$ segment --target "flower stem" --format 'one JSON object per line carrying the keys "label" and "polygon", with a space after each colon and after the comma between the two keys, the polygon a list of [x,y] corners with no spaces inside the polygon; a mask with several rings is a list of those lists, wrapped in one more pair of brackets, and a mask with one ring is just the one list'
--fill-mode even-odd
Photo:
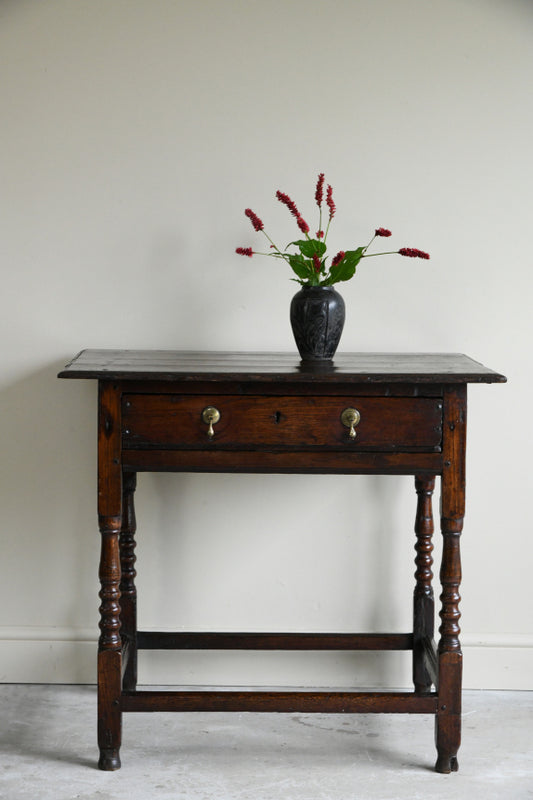
{"label": "flower stem", "polygon": [[331,217],[330,215],[328,222],[325,233],[324,238],[324,244],[326,243],[330,225],[331,221]]}
{"label": "flower stem", "polygon": [[384,255],[391,254],[396,254],[399,252],[397,251],[387,251],[385,252],[368,254],[365,252],[362,257],[371,257]]}
{"label": "flower stem", "polygon": [[376,237],[376,235],[374,235],[370,241],[364,249],[363,253],[364,252],[366,255],[366,252]]}
{"label": "flower stem", "polygon": [[[266,232],[264,229],[262,231],[275,250],[277,255],[282,258],[286,261],[288,262],[288,257],[281,252],[277,246]],[[263,255],[267,255],[271,256],[276,254],[271,253],[263,254]]]}

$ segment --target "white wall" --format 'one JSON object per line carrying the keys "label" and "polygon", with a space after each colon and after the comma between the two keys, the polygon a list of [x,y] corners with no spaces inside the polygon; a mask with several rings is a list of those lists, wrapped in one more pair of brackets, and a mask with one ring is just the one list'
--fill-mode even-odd
{"label": "white wall", "polygon": [[[467,687],[532,688],[533,644],[529,574],[533,553],[530,516],[531,480],[531,247],[533,7],[527,0],[174,0],[47,0],[6,0],[0,5],[1,209],[1,476],[0,681],[93,681],[98,600],[95,471],[95,386],[90,382],[59,382],[55,373],[83,347],[294,350],[287,309],[296,287],[278,263],[237,257],[234,247],[259,243],[242,211],[250,204],[282,244],[296,237],[291,218],[273,197],[277,188],[290,193],[310,218],[317,172],[333,183],[338,210],[330,240],[337,249],[365,243],[376,226],[391,227],[394,247],[415,246],[432,252],[429,263],[392,257],[364,262],[355,279],[341,289],[349,311],[341,350],[462,351],[509,376],[508,385],[472,387],[470,397],[468,505],[464,537],[463,636]],[[412,592],[414,492],[410,478],[144,475],[138,489],[140,622],[143,628],[354,630],[409,629]],[[146,682],[408,684],[410,669],[403,656],[391,657],[214,654],[210,657],[143,656],[141,678]]]}

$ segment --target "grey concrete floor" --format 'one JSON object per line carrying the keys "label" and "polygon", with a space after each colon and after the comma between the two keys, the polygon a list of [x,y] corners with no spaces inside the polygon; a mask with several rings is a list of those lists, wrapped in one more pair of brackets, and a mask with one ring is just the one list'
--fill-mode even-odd
{"label": "grey concrete floor", "polygon": [[434,774],[433,719],[425,716],[383,715],[220,714],[125,714],[122,752],[122,770],[107,774],[96,769],[95,721],[96,690],[90,686],[1,685],[0,690],[0,797],[4,800],[166,800],[170,798],[197,800],[244,800],[364,800],[437,799],[525,800],[533,797],[533,692],[464,692],[463,744],[459,756],[460,772],[449,775]]}

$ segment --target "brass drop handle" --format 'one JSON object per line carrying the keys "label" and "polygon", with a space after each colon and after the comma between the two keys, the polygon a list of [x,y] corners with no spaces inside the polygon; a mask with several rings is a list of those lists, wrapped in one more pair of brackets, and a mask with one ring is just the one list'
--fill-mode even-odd
{"label": "brass drop handle", "polygon": [[216,407],[208,406],[202,412],[202,421],[209,426],[207,433],[208,438],[214,438],[214,432],[213,425],[219,421],[221,416],[219,411]]}
{"label": "brass drop handle", "polygon": [[341,417],[341,421],[344,426],[350,428],[349,435],[350,439],[355,439],[356,435],[355,426],[357,426],[361,418],[360,413],[357,409],[349,407],[342,412]]}

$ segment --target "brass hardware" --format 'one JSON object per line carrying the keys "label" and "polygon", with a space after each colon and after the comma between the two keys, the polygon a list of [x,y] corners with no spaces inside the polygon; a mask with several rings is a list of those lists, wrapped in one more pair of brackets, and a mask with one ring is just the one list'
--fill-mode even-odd
{"label": "brass hardware", "polygon": [[213,425],[219,421],[221,416],[219,410],[214,407],[210,406],[205,408],[202,412],[202,418],[203,422],[209,425],[207,435],[210,439],[214,437],[214,432]]}
{"label": "brass hardware", "polygon": [[344,410],[341,415],[341,421],[344,426],[350,428],[349,436],[353,440],[356,436],[355,426],[357,426],[360,420],[360,413],[357,409],[349,407]]}

